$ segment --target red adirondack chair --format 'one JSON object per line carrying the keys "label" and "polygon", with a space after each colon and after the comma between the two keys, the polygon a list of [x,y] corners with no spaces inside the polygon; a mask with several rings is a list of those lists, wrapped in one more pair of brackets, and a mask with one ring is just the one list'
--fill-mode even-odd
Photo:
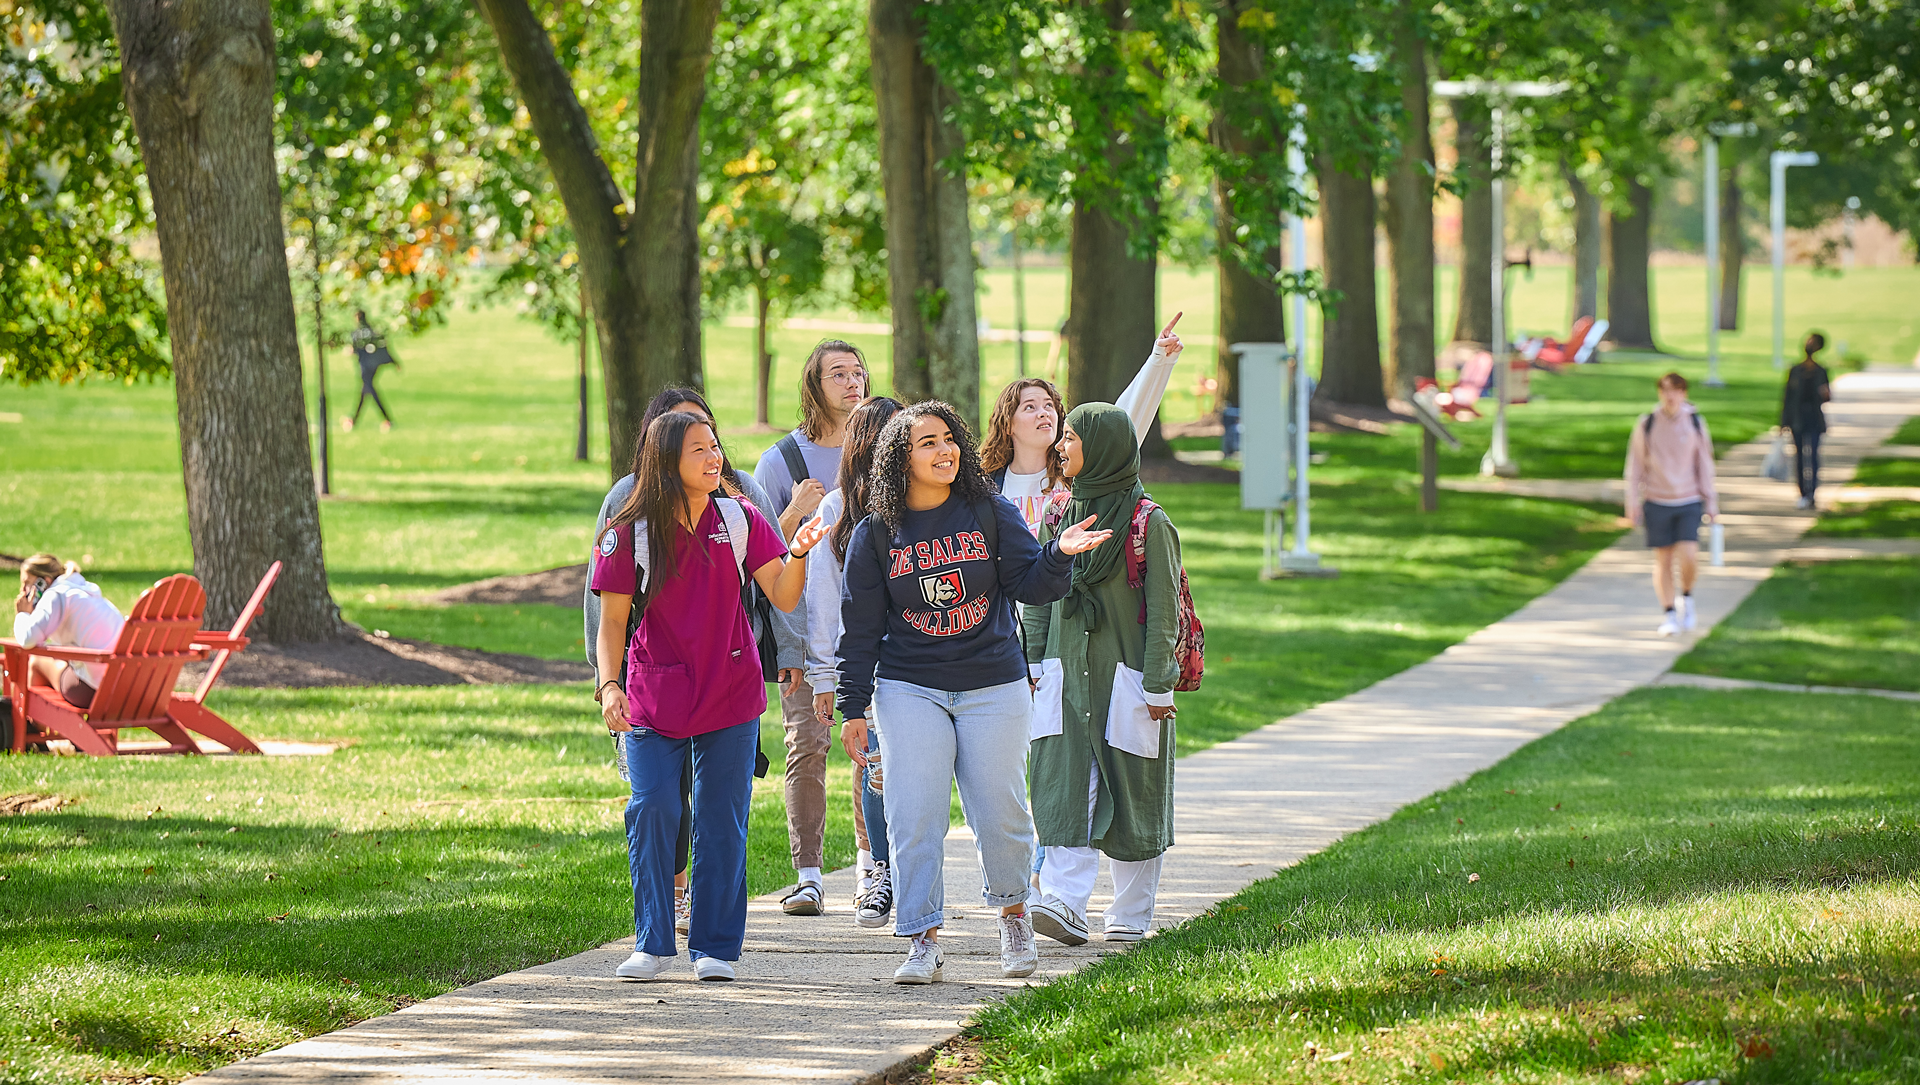
{"label": "red adirondack chair", "polygon": [[[84,753],[107,756],[118,754],[120,729],[145,728],[168,740],[168,747],[137,752],[201,753],[189,730],[220,742],[234,752],[261,753],[259,746],[203,704],[231,655],[251,643],[245,634],[283,566],[276,561],[268,570],[228,633],[201,631],[206,595],[197,578],[179,573],[159,581],[136,601],[114,647],[106,650],[48,646],[28,648],[11,639],[4,639],[8,691],[13,705],[13,751],[22,751],[28,743],[63,737]],[[35,684],[27,660],[35,656],[96,665],[104,675],[91,705],[85,710],[68,703],[55,688]],[[211,656],[215,661],[194,693],[179,693],[173,688],[184,663]]]}

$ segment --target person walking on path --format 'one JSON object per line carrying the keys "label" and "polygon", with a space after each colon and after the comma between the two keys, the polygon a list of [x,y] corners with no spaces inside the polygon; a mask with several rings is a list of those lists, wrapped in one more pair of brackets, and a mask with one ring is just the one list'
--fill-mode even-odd
{"label": "person walking on path", "polygon": [[1664,637],[1695,629],[1696,613],[1691,593],[1698,571],[1698,534],[1703,517],[1710,521],[1718,515],[1713,446],[1710,431],[1688,398],[1688,381],[1678,372],[1670,372],[1658,380],[1659,408],[1638,418],[1631,433],[1624,475],[1627,519],[1633,527],[1645,527],[1647,545],[1654,553],[1653,585],[1664,616],[1656,631]]}
{"label": "person walking on path", "polygon": [[[126,619],[95,585],[84,578],[78,565],[41,552],[26,559],[20,567],[21,590],[16,597],[13,638],[24,647],[56,646],[104,650],[114,648]],[[102,677],[96,665],[33,657],[28,664],[32,672],[76,709],[89,709]]]}
{"label": "person walking on path", "polygon": [[[839,473],[848,418],[868,394],[868,377],[862,353],[852,343],[830,338],[815,346],[803,367],[801,381],[802,424],[778,440],[760,459],[753,474],[770,498],[784,509],[781,528],[790,534],[802,518],[812,516]],[[815,710],[815,690],[807,683],[801,659],[782,660],[779,675],[786,752],[785,791],[791,861],[796,871],[796,884],[782,899],[783,912],[799,916],[821,916],[825,908],[823,873],[826,808],[826,765],[832,737]],[[870,878],[873,864],[870,836],[856,795],[855,824],[861,878]],[[807,628],[804,600],[798,623]]]}
{"label": "person walking on path", "polygon": [[[838,677],[843,571],[853,527],[870,512],[870,477],[874,446],[885,426],[904,406],[892,398],[877,397],[866,400],[854,411],[847,428],[838,486],[822,500],[818,515],[832,527],[826,545],[815,547],[808,555],[808,583],[804,602],[807,615],[806,682],[815,692],[815,711],[824,726],[832,727]],[[841,738],[850,758],[866,757],[856,777],[856,796],[863,811],[872,862],[871,869],[863,868],[855,904],[855,920],[861,927],[883,927],[892,916],[893,890],[883,793],[882,757],[878,756],[879,722],[870,711],[865,742],[853,747],[846,731]]]}
{"label": "person walking on path", "polygon": [[[615,482],[602,501],[592,538],[598,542],[613,514],[629,500],[645,447],[645,436],[654,420],[667,411],[688,412],[712,424],[712,411],[698,391],[670,386],[656,395],[642,414],[630,473]],[[759,606],[748,613],[756,645],[771,637],[780,666],[788,666],[802,659],[804,632],[799,615]],[[683,935],[689,931],[691,902],[687,874],[692,836],[691,786],[692,768],[690,757],[683,765],[681,784],[682,814],[678,833],[676,866],[674,871],[676,930]],[[771,523],[780,513],[751,475],[737,472],[729,459],[722,457],[721,488],[712,496],[741,496]],[[597,645],[601,608],[599,597],[589,586],[584,593],[586,659],[598,684],[601,674]],[[625,679],[625,658],[609,669],[613,676]],[[755,776],[764,776],[767,762],[756,754]],[[627,775],[625,760],[621,761],[623,776]]]}
{"label": "person walking on path", "polygon": [[1017,509],[997,493],[983,472],[969,430],[950,405],[927,401],[898,412],[881,432],[871,473],[871,513],[854,526],[847,548],[837,697],[844,724],[843,741],[861,763],[870,712],[883,722],[879,741],[886,772],[884,795],[895,881],[895,934],[913,939],[907,959],[893,974],[896,983],[927,984],[942,978],[938,933],[944,922],[943,862],[951,791],[955,781],[983,868],[983,900],[1000,910],[1002,974],[1014,978],[1032,974],[1039,960],[1025,908],[1034,835],[1024,792],[1031,700],[1012,602],[1041,606],[1067,594],[1074,555],[1094,549],[1111,537],[1088,521],[1071,525],[1044,546],[1028,533]]}
{"label": "person walking on path", "polygon": [[[1062,395],[1053,383],[1043,378],[1023,378],[1010,383],[1001,393],[992,410],[981,452],[984,468],[1003,494],[1019,508],[1030,531],[1037,535],[1048,498],[1067,489],[1058,458],[1059,424],[1065,413]],[[1177,312],[1156,341],[1152,353],[1115,404],[1128,414],[1142,440],[1157,415],[1183,346],[1173,329],[1183,314]]]}
{"label": "person walking on path", "polygon": [[[1087,521],[1126,540],[1077,560],[1068,596],[1049,607],[1028,608],[1023,618],[1035,691],[1031,791],[1037,838],[1048,854],[1040,874],[1040,900],[1029,910],[1036,932],[1069,945],[1082,945],[1091,937],[1085,917],[1103,853],[1111,862],[1116,894],[1105,915],[1105,941],[1136,942],[1150,931],[1164,851],[1173,843],[1174,724],[1181,559],[1178,535],[1165,512],[1148,501],[1139,479],[1139,442],[1128,413],[1114,405],[1087,403],[1072,410],[1059,447],[1073,490],[1064,504],[1064,521]],[[1147,512],[1138,583],[1131,568],[1136,514]],[[1042,541],[1054,533],[1043,523]]]}
{"label": "person walking on path", "polygon": [[[625,735],[631,787],[626,819],[636,934],[634,953],[615,970],[621,978],[653,980],[677,954],[671,870],[680,817],[679,778],[690,748],[693,766],[693,912],[687,941],[699,980],[731,980],[743,945],[746,919],[746,846],[754,755],[767,693],[740,589],[751,578],[779,610],[792,611],[805,588],[805,562],[799,561],[826,532],[817,520],[802,526],[789,549],[758,511],[732,497],[716,497],[725,456],[713,424],[689,412],[668,411],[650,425],[634,490],[599,537],[590,586],[602,596],[598,657],[610,660],[625,650],[627,680],[603,679],[596,690],[609,732]],[[629,612],[637,608],[642,615],[630,640],[627,635]]]}
{"label": "person walking on path", "polygon": [[382,366],[398,364],[389,351],[383,336],[370,327],[363,310],[356,310],[356,326],[350,334],[350,344],[359,367],[361,379],[361,392],[353,415],[343,420],[343,430],[350,431],[356,426],[361,412],[368,399],[372,399],[383,419],[382,432],[391,431],[393,423],[391,415],[380,397],[375,384],[376,375]]}
{"label": "person walking on path", "polygon": [[1803,359],[1789,371],[1784,388],[1780,425],[1791,432],[1795,447],[1796,476],[1800,492],[1799,509],[1814,508],[1819,472],[1819,447],[1826,428],[1824,405],[1831,400],[1831,385],[1829,371],[1815,360],[1815,355],[1827,345],[1824,336],[1816,332],[1808,335],[1803,344]]}

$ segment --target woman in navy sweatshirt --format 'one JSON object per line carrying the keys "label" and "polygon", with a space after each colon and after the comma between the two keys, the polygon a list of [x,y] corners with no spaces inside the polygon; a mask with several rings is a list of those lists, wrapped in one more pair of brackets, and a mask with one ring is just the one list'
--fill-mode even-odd
{"label": "woman in navy sweatshirt", "polygon": [[1043,547],[1028,531],[1019,512],[985,476],[969,430],[950,405],[927,401],[895,414],[875,443],[870,515],[855,526],[846,554],[838,696],[851,750],[863,750],[869,705],[887,722],[879,741],[887,771],[884,796],[895,879],[895,933],[914,940],[907,960],[894,974],[897,983],[926,984],[940,979],[942,963],[937,938],[944,921],[943,863],[950,791],[955,781],[982,860],[985,903],[999,908],[1003,975],[1031,975],[1039,960],[1025,911],[1033,842],[1025,779],[1032,700],[1012,602],[1041,606],[1063,597],[1070,586],[1072,556],[1105,543],[1111,532],[1086,530],[1093,520],[1071,526]]}

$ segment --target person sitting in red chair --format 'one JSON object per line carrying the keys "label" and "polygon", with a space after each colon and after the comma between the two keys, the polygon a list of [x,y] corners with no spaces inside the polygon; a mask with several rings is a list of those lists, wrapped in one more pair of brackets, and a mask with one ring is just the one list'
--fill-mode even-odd
{"label": "person sitting in red chair", "polygon": [[[21,566],[22,589],[17,597],[13,631],[15,640],[25,647],[58,646],[108,650],[115,646],[125,619],[96,586],[82,577],[79,565],[42,553],[28,558]],[[71,664],[42,657],[33,657],[29,665],[33,673],[78,709],[90,707],[101,677],[94,666],[84,663]]]}

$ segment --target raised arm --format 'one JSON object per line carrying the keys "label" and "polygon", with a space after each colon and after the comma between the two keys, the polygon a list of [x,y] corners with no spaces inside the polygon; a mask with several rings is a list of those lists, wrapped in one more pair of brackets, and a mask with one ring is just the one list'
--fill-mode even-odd
{"label": "raised arm", "polygon": [[1128,413],[1138,439],[1143,443],[1164,398],[1171,374],[1183,348],[1180,339],[1172,330],[1184,313],[1177,313],[1160,334],[1149,357],[1116,402],[1117,406]]}

